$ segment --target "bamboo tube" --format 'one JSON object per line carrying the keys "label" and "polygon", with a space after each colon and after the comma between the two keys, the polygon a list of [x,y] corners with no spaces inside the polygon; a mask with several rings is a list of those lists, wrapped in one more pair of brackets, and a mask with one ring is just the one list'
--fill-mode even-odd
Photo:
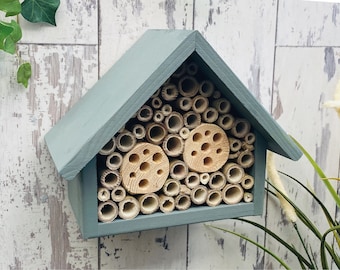
{"label": "bamboo tube", "polygon": [[212,95],[213,98],[216,99],[220,98],[221,96],[221,92],[217,90],[215,90]]}
{"label": "bamboo tube", "polygon": [[188,167],[184,161],[180,160],[172,160],[174,161],[170,162],[170,171],[169,173],[171,178],[178,180],[181,180],[185,178],[188,174]]}
{"label": "bamboo tube", "polygon": [[171,84],[168,84],[164,85],[161,91],[161,95],[164,100],[167,101],[172,101],[176,99],[179,93],[178,94],[178,90],[176,86],[177,85]]}
{"label": "bamboo tube", "polygon": [[236,152],[240,150],[242,146],[242,144],[240,140],[232,137],[227,138],[229,139],[230,151],[232,152]]}
{"label": "bamboo tube", "polygon": [[112,201],[105,201],[107,202],[103,202],[99,203],[98,208],[98,219],[99,221],[107,223],[107,222],[111,222],[116,219],[116,218],[118,215],[118,207],[116,203]]}
{"label": "bamboo tube", "polygon": [[245,168],[249,168],[254,164],[255,160],[254,156],[252,152],[248,150],[246,150],[241,152],[237,159],[237,162],[241,167]]}
{"label": "bamboo tube", "polygon": [[111,170],[115,170],[119,169],[122,163],[122,155],[118,152],[114,152],[107,156],[106,161],[106,166]]}
{"label": "bamboo tube", "polygon": [[234,121],[235,121],[234,117],[230,114],[222,114],[224,115],[220,115],[217,121],[217,123],[222,129],[226,130],[230,130],[233,126]]}
{"label": "bamboo tube", "polygon": [[208,107],[202,114],[202,119],[207,123],[212,123],[214,122],[218,119],[219,115],[216,109],[212,107]]}
{"label": "bamboo tube", "polygon": [[119,217],[125,220],[133,219],[134,218],[139,214],[140,210],[140,206],[138,200],[132,196],[126,196],[125,199],[120,202],[119,202],[118,206],[119,210]]}
{"label": "bamboo tube", "polygon": [[208,192],[206,202],[207,205],[213,207],[219,205],[222,201],[222,194],[220,190],[208,190]]}
{"label": "bamboo tube", "polygon": [[198,70],[198,66],[195,62],[191,62],[186,65],[186,70],[187,74],[191,75],[193,76],[197,74]]}
{"label": "bamboo tube", "polygon": [[256,139],[256,137],[254,133],[250,132],[244,137],[244,142],[247,144],[251,145],[254,144],[254,143]]}
{"label": "bamboo tube", "polygon": [[143,194],[155,192],[161,189],[169,175],[169,161],[167,157],[160,146],[148,143],[138,143],[129,153],[124,156],[122,165],[120,171],[122,178],[122,186],[131,194]]}
{"label": "bamboo tube", "polygon": [[210,175],[209,183],[208,183],[210,188],[213,189],[219,189],[219,190],[223,189],[227,182],[226,177],[222,172],[218,171],[216,171]]}
{"label": "bamboo tube", "polygon": [[229,101],[227,99],[223,98],[219,98],[219,99],[213,101],[213,106],[217,109],[218,113],[222,114],[226,114],[229,113],[230,109],[231,109],[231,105]]}
{"label": "bamboo tube", "polygon": [[184,111],[189,111],[192,107],[192,99],[189,97],[179,97],[181,98],[177,99],[177,105],[179,108],[180,109]]}
{"label": "bamboo tube", "polygon": [[245,174],[241,181],[241,186],[246,190],[251,190],[249,189],[253,188],[255,181],[254,182],[254,177],[250,176],[252,175],[246,174]]}
{"label": "bamboo tube", "polygon": [[189,129],[193,129],[197,127],[201,124],[201,118],[200,114],[196,113],[192,111],[189,111],[183,115],[183,119],[185,127],[187,127]]}
{"label": "bamboo tube", "polygon": [[99,152],[99,154],[104,155],[109,155],[115,151],[116,147],[116,138],[114,137],[110,139],[102,148]]}
{"label": "bamboo tube", "polygon": [[253,201],[253,194],[249,192],[244,192],[244,194],[243,198],[244,202],[248,203]]}
{"label": "bamboo tube", "polygon": [[192,97],[196,95],[198,91],[199,85],[195,78],[191,76],[185,76],[181,78],[178,83],[178,89],[180,94],[185,97]]}
{"label": "bamboo tube", "polygon": [[185,140],[186,139],[189,137],[190,131],[187,127],[184,127],[180,129],[179,134],[181,138]]}
{"label": "bamboo tube", "polygon": [[147,193],[149,194],[144,194],[139,197],[138,199],[140,206],[140,211],[144,214],[151,214],[155,212],[159,209],[159,196],[154,193]]}
{"label": "bamboo tube", "polygon": [[161,109],[161,111],[165,117],[169,115],[170,115],[170,114],[172,111],[172,106],[169,104],[164,104]]}
{"label": "bamboo tube", "polygon": [[110,198],[110,192],[107,188],[101,187],[98,188],[97,196],[98,200],[102,202],[108,201]]}
{"label": "bamboo tube", "polygon": [[179,210],[187,210],[191,205],[191,203],[190,196],[185,194],[180,194],[176,196],[175,201],[175,207]]}
{"label": "bamboo tube", "polygon": [[162,101],[157,95],[155,98],[154,96],[151,100],[151,106],[155,109],[160,109],[162,106]]}
{"label": "bamboo tube", "polygon": [[190,193],[191,200],[194,204],[199,205],[204,204],[206,201],[208,193],[208,190],[206,186],[200,185],[192,189],[191,194]]}
{"label": "bamboo tube", "polygon": [[232,162],[228,162],[223,166],[222,171],[224,175],[225,175],[228,182],[232,184],[240,183],[245,174],[244,170],[239,164]]}
{"label": "bamboo tube", "polygon": [[183,63],[172,75],[172,77],[177,78],[179,78],[183,76],[186,72],[186,63]]}
{"label": "bamboo tube", "polygon": [[199,94],[205,97],[209,97],[212,96],[212,95],[214,91],[214,85],[211,81],[207,80],[205,80],[201,82],[199,88]]}
{"label": "bamboo tube", "polygon": [[166,180],[165,184],[164,184],[162,189],[164,194],[168,196],[172,196],[172,197],[176,196],[180,193],[181,185],[179,181],[180,180],[177,180],[169,178],[169,179]]}
{"label": "bamboo tube", "polygon": [[239,151],[235,152],[233,152],[229,153],[229,157],[227,158],[230,160],[237,159],[241,152]]}
{"label": "bamboo tube", "polygon": [[177,157],[183,153],[184,146],[184,142],[182,138],[179,135],[175,134],[168,134],[164,139],[162,145],[162,147],[166,155],[172,157]]}
{"label": "bamboo tube", "polygon": [[167,129],[162,124],[158,123],[149,123],[146,128],[146,137],[147,141],[153,144],[157,145],[161,144],[163,140],[167,134]]}
{"label": "bamboo tube", "polygon": [[114,188],[113,189],[111,193],[111,199],[115,202],[119,202],[123,200],[126,196],[126,191],[122,186],[118,186]]}
{"label": "bamboo tube", "polygon": [[178,112],[173,111],[172,113],[171,113],[165,118],[164,123],[166,128],[169,133],[178,133],[180,130],[184,125],[184,123],[183,116]]}
{"label": "bamboo tube", "polygon": [[160,111],[162,110],[156,110],[153,117],[153,121],[157,123],[161,123],[164,119],[165,118],[162,112]]}
{"label": "bamboo tube", "polygon": [[118,171],[119,170],[111,170],[107,169],[102,172],[100,178],[100,182],[102,186],[110,190],[120,185],[122,179]]}
{"label": "bamboo tube", "polygon": [[136,142],[136,138],[132,132],[122,132],[117,136],[116,141],[117,147],[120,151],[124,152],[128,152],[129,151],[135,146]]}
{"label": "bamboo tube", "polygon": [[162,194],[159,197],[159,208],[163,213],[167,213],[172,212],[175,208],[175,200],[174,198],[169,196],[164,196],[166,195]]}
{"label": "bamboo tube", "polygon": [[132,131],[133,135],[137,138],[135,139],[143,139],[145,137],[146,133],[145,127],[143,125],[139,124],[135,124],[132,129]]}
{"label": "bamboo tube", "polygon": [[181,184],[180,189],[180,194],[184,194],[189,195],[191,194],[191,189],[186,186],[187,185]]}
{"label": "bamboo tube", "polygon": [[237,138],[243,138],[249,133],[250,129],[250,123],[245,119],[244,119],[239,118],[234,121],[233,126],[231,129],[231,134]]}
{"label": "bamboo tube", "polygon": [[187,187],[191,189],[196,187],[200,185],[201,181],[200,183],[200,177],[198,173],[194,172],[189,172],[187,176],[185,177],[184,182]]}
{"label": "bamboo tube", "polygon": [[242,188],[239,184],[227,184],[222,191],[222,197],[223,201],[227,204],[234,204],[238,203],[243,199],[244,193],[243,189]]}
{"label": "bamboo tube", "polygon": [[242,142],[242,149],[252,151],[255,149],[254,145],[245,143],[246,142]]}
{"label": "bamboo tube", "polygon": [[193,98],[192,110],[197,113],[202,113],[207,109],[209,105],[209,101],[206,97],[199,95],[198,95]]}
{"label": "bamboo tube", "polygon": [[151,98],[158,97],[160,93],[161,89],[160,87],[159,89],[157,89],[151,97]]}
{"label": "bamboo tube", "polygon": [[151,107],[147,105],[143,105],[137,112],[137,119],[142,122],[148,122],[152,119],[153,115],[153,111]]}
{"label": "bamboo tube", "polygon": [[208,184],[208,183],[210,179],[210,174],[208,173],[202,173],[200,174],[199,175],[200,183],[204,185]]}

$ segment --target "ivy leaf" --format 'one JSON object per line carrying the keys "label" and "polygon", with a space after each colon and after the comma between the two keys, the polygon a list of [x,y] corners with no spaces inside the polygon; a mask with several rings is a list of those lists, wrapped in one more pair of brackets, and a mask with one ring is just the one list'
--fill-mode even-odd
{"label": "ivy leaf", "polygon": [[17,22],[13,20],[9,23],[1,21],[0,22],[0,49],[11,54],[14,54],[16,50],[16,43],[21,39],[22,35],[22,34],[20,26],[16,23]]}
{"label": "ivy leaf", "polygon": [[19,14],[21,11],[21,5],[19,1],[20,0],[1,0],[0,5],[0,10],[4,11],[6,13],[6,17],[11,16],[13,16]]}
{"label": "ivy leaf", "polygon": [[23,84],[26,89],[28,85],[28,80],[30,79],[31,75],[31,64],[29,63],[24,63],[19,66],[17,73],[17,82]]}
{"label": "ivy leaf", "polygon": [[39,22],[46,22],[55,26],[56,26],[55,18],[55,14],[60,4],[60,0],[25,0],[21,5],[22,10],[21,13],[24,18],[29,21],[34,23]]}

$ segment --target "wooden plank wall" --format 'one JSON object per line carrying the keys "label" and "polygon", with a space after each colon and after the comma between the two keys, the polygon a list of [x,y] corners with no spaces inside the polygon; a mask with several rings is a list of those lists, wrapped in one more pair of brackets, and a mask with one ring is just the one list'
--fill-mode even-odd
{"label": "wooden plank wall", "polygon": [[[56,18],[58,27],[54,28],[46,25],[31,25],[20,18],[24,36],[19,47],[19,54],[22,59],[32,61],[33,77],[27,90],[16,84],[15,72],[18,61],[15,57],[0,52],[0,223],[0,269],[250,269],[265,269],[278,268],[277,263],[250,244],[235,237],[218,232],[199,224],[154,230],[88,240],[83,241],[68,201],[66,183],[57,174],[43,140],[44,135],[122,54],[149,28],[198,29],[263,105],[276,118],[286,131],[300,140],[330,176],[339,176],[339,149],[340,121],[334,111],[322,109],[322,102],[332,98],[336,83],[340,78],[340,4],[322,3],[293,0],[243,0],[216,1],[194,0],[142,0],[108,1],[92,0],[88,1],[62,1]],[[295,163],[278,157],[279,168],[296,176],[308,183],[335,214],[334,203],[304,158]],[[281,219],[282,215],[276,201],[267,198],[264,215],[253,219],[284,235],[298,246],[290,225]],[[257,240],[279,254],[294,268],[299,268],[298,262],[262,233],[246,225],[230,220],[225,220],[214,223],[245,234]],[[287,189],[295,200],[308,206],[308,212],[318,226],[327,227],[321,222],[322,212],[293,185],[288,185]],[[313,242],[312,236],[307,234],[306,240]]]}

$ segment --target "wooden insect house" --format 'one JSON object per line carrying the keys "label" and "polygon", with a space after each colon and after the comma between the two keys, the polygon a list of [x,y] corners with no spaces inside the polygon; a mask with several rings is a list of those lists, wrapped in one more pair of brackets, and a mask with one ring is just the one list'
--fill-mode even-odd
{"label": "wooden insect house", "polygon": [[302,155],[291,140],[197,31],[179,30],[148,30],[88,92],[46,135],[46,142],[59,173],[68,181],[69,198],[84,238],[101,236],[250,215],[261,215],[263,210],[266,149],[270,150],[294,160]]}

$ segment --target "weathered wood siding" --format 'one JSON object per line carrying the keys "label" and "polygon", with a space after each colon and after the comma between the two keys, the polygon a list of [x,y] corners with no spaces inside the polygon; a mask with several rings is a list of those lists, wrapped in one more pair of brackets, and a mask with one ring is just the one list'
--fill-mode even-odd
{"label": "weathered wood siding", "polygon": [[[340,4],[320,3],[291,0],[260,0],[228,1],[182,0],[62,1],[57,16],[57,27],[30,24],[20,18],[24,36],[18,48],[21,59],[32,61],[33,77],[27,90],[17,85],[15,73],[18,62],[15,57],[0,52],[0,217],[0,269],[250,269],[278,269],[277,263],[254,246],[233,236],[218,232],[199,224],[153,230],[87,240],[82,239],[67,197],[67,185],[57,174],[42,137],[68,110],[148,28],[198,29],[257,98],[285,129],[302,143],[330,176],[339,176],[340,130],[340,121],[335,112],[322,108],[322,102],[332,98],[336,83],[340,78]],[[295,163],[283,158],[278,158],[279,168],[307,182],[335,215],[334,203],[305,159]],[[214,223],[245,234],[278,253],[294,268],[299,268],[298,262],[263,233],[247,225],[231,220],[225,220]],[[282,234],[298,245],[289,223],[283,221],[276,201],[265,199],[266,207],[262,217],[252,217],[257,221]],[[293,185],[287,185],[292,198],[310,207],[308,212],[317,225],[326,228],[321,211]],[[306,234],[306,241],[313,243],[314,237]]]}

